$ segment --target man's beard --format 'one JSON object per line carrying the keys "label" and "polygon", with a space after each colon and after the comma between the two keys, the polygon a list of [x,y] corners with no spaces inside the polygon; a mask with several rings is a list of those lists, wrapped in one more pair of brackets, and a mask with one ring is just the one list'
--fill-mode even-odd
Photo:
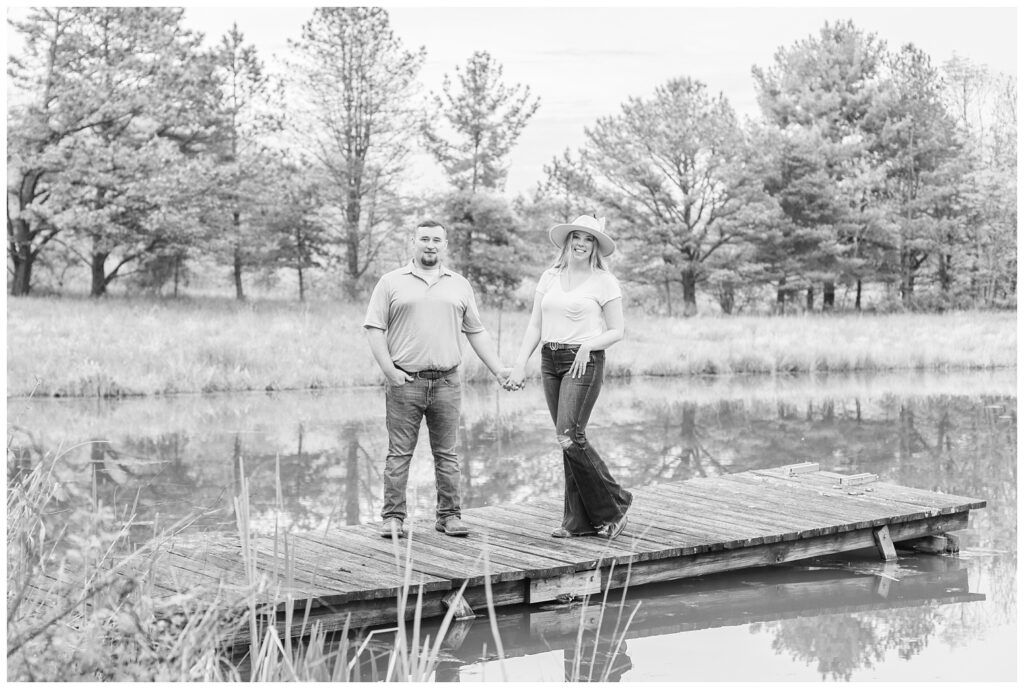
{"label": "man's beard", "polygon": [[437,254],[422,254],[420,260],[421,265],[425,267],[431,267],[435,266],[439,262],[439,258]]}

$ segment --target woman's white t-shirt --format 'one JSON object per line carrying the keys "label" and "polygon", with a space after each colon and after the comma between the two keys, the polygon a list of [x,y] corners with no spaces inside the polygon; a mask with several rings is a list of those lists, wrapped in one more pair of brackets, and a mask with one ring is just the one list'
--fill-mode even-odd
{"label": "woman's white t-shirt", "polygon": [[606,328],[602,310],[603,306],[612,300],[622,296],[618,281],[612,274],[604,270],[595,270],[587,280],[568,292],[563,289],[558,269],[550,268],[541,275],[536,291],[542,295],[541,305],[542,313],[541,341],[571,344],[580,344],[603,333]]}

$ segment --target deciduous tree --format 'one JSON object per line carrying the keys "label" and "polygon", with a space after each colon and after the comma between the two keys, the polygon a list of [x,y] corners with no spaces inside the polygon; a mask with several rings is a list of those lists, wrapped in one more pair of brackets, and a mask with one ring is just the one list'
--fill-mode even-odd
{"label": "deciduous tree", "polygon": [[124,267],[155,250],[176,243],[176,233],[192,229],[185,216],[194,205],[197,156],[207,146],[212,121],[211,64],[199,50],[199,38],[181,26],[182,10],[170,8],[76,8],[68,22],[61,25],[56,14],[32,15],[29,22],[46,22],[56,32],[48,47],[50,59],[60,61],[59,71],[42,71],[49,77],[31,80],[47,98],[47,108],[34,111],[39,118],[34,157],[23,169],[39,169],[38,162],[47,160],[45,203],[33,202],[29,213],[39,225],[70,235],[68,243],[91,264],[93,296],[102,295]]}
{"label": "deciduous tree", "polygon": [[80,129],[89,127],[99,116],[94,110],[74,107],[75,62],[78,55],[74,31],[78,8],[33,8],[24,20],[10,23],[24,45],[22,55],[10,57],[8,70],[12,88],[9,94],[7,164],[7,232],[11,279],[10,290],[11,295],[26,295],[31,291],[33,266],[43,250],[64,229],[47,222],[38,212],[49,196],[49,177],[62,166],[56,148],[61,141]]}
{"label": "deciduous tree", "polygon": [[[685,315],[695,314],[697,284],[707,277],[707,265],[725,245],[739,241],[750,228],[741,216],[755,201],[760,185],[742,166],[744,140],[733,110],[723,95],[711,96],[703,83],[689,78],[673,79],[657,89],[651,99],[630,98],[617,116],[605,117],[586,130],[586,157],[595,181],[597,200],[621,219],[627,240],[635,240],[637,251],[677,275],[682,285]],[[637,274],[653,275],[645,270]]]}

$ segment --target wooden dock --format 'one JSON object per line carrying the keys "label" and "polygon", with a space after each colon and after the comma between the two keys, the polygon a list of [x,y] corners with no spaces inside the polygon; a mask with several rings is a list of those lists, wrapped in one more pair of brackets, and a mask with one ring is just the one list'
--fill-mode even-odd
{"label": "wooden dock", "polygon": [[[561,500],[549,499],[463,510],[463,520],[472,531],[468,538],[452,538],[434,531],[432,519],[406,523],[411,537],[394,541],[380,538],[375,524],[334,527],[327,533],[290,533],[279,538],[254,537],[246,549],[237,537],[182,537],[159,553],[148,569],[157,590],[169,592],[205,587],[242,591],[261,578],[267,607],[278,612],[275,624],[281,632],[295,634],[317,620],[326,631],[365,626],[392,623],[398,615],[397,595],[407,583],[414,587],[404,614],[411,618],[418,588],[422,586],[422,616],[442,616],[449,605],[466,604],[479,613],[485,609],[488,586],[494,606],[564,601],[611,589],[782,563],[874,546],[884,560],[896,559],[894,542],[936,550],[955,548],[954,538],[944,534],[966,528],[970,510],[984,507],[986,501],[883,483],[871,475],[839,475],[807,463],[635,489],[627,529],[613,542],[593,537],[554,539],[548,534],[561,522]],[[232,643],[246,643],[249,631],[244,629]],[[464,583],[462,601],[455,597]]]}

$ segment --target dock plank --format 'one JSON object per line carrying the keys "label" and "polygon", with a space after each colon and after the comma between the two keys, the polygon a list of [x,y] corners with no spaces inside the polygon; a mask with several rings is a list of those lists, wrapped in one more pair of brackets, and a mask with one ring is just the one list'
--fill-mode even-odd
{"label": "dock plank", "polygon": [[475,571],[481,575],[485,572],[484,553],[486,549],[488,567],[494,581],[507,581],[521,579],[528,573],[535,575],[547,575],[569,570],[573,564],[565,558],[554,558],[536,548],[530,549],[524,544],[508,539],[491,539],[487,531],[472,528],[476,525],[466,522],[471,532],[468,537],[452,537],[437,532],[433,535],[421,537],[415,546],[450,552],[473,560]]}
{"label": "dock plank", "polygon": [[727,494],[718,486],[707,486],[665,485],[659,487],[659,495],[668,502],[681,502],[685,511],[699,510],[702,514],[732,525],[741,530],[758,527],[778,536],[774,540],[783,540],[803,529],[813,528],[813,523],[804,515],[791,515],[784,511],[765,509],[761,501],[752,499],[748,496],[740,496],[735,493]]}
{"label": "dock plank", "polygon": [[[343,566],[349,566],[368,582],[366,589],[369,597],[386,597],[394,594],[395,590],[402,586],[406,578],[405,549],[404,539],[400,539],[399,559],[384,550],[391,542],[381,538],[383,548],[374,550],[364,548],[358,543],[339,538],[336,534],[311,536],[298,533],[297,538],[307,542],[307,548],[321,550],[331,562],[339,562]],[[427,590],[449,590],[450,580],[417,572],[413,579],[415,584],[423,584]]]}
{"label": "dock plank", "polygon": [[[553,529],[557,528],[561,525],[562,507],[560,503],[556,512],[549,511],[544,507],[529,503],[524,504],[496,506],[493,513],[510,523],[528,530],[535,534],[540,544],[551,546],[559,550],[564,548],[563,540],[571,540],[576,543],[582,543],[586,547],[595,546],[605,551],[609,543],[604,539],[597,537],[584,537],[572,539],[553,539],[550,534]],[[634,535],[628,525],[623,533],[628,538]],[[535,519],[516,519],[517,514],[535,517]],[[637,548],[631,545],[629,549],[633,553],[637,552]],[[651,546],[658,545],[652,542]],[[644,547],[642,542],[639,547]]]}
{"label": "dock plank", "polygon": [[791,477],[781,477],[765,471],[750,473],[760,476],[810,498],[812,494],[825,494],[841,500],[841,504],[851,510],[858,509],[869,510],[883,518],[888,514],[889,521],[907,521],[956,512],[974,502],[969,500],[962,504],[944,498],[937,500],[922,498],[909,493],[900,497],[886,487],[891,484],[876,482],[868,486],[841,486],[830,477],[822,477],[811,474],[802,474]]}
{"label": "dock plank", "polygon": [[702,531],[716,537],[718,544],[723,548],[741,547],[761,544],[766,538],[770,541],[781,540],[790,530],[786,529],[781,533],[776,533],[778,527],[758,530],[754,524],[735,515],[735,505],[728,512],[721,510],[720,503],[710,498],[702,491],[681,491],[672,495],[664,490],[646,497],[648,502],[657,507],[664,516],[660,520],[668,524],[677,523]]}
{"label": "dock plank", "polygon": [[818,487],[810,486],[775,477],[750,473],[721,476],[723,485],[734,491],[750,494],[764,495],[767,501],[788,510],[795,509],[812,517],[826,520],[841,530],[847,530],[865,525],[882,525],[890,519],[877,506],[865,503],[856,503],[845,499],[845,492],[832,491],[827,492]]}
{"label": "dock plank", "polygon": [[[798,483],[815,486],[827,486],[834,489],[862,495],[940,511],[941,515],[962,509],[979,509],[985,507],[985,501],[967,497],[937,492],[878,481],[862,486],[843,486],[824,472],[795,475]],[[772,470],[761,470],[765,473],[771,473]]]}
{"label": "dock plank", "polygon": [[816,525],[812,529],[820,529],[822,534],[836,530],[843,531],[886,523],[886,519],[877,509],[844,501],[838,496],[822,495],[817,491],[803,495],[794,495],[792,491],[787,492],[777,485],[755,480],[743,480],[737,475],[721,477],[715,485],[723,500],[738,500],[752,506],[797,518]]}

